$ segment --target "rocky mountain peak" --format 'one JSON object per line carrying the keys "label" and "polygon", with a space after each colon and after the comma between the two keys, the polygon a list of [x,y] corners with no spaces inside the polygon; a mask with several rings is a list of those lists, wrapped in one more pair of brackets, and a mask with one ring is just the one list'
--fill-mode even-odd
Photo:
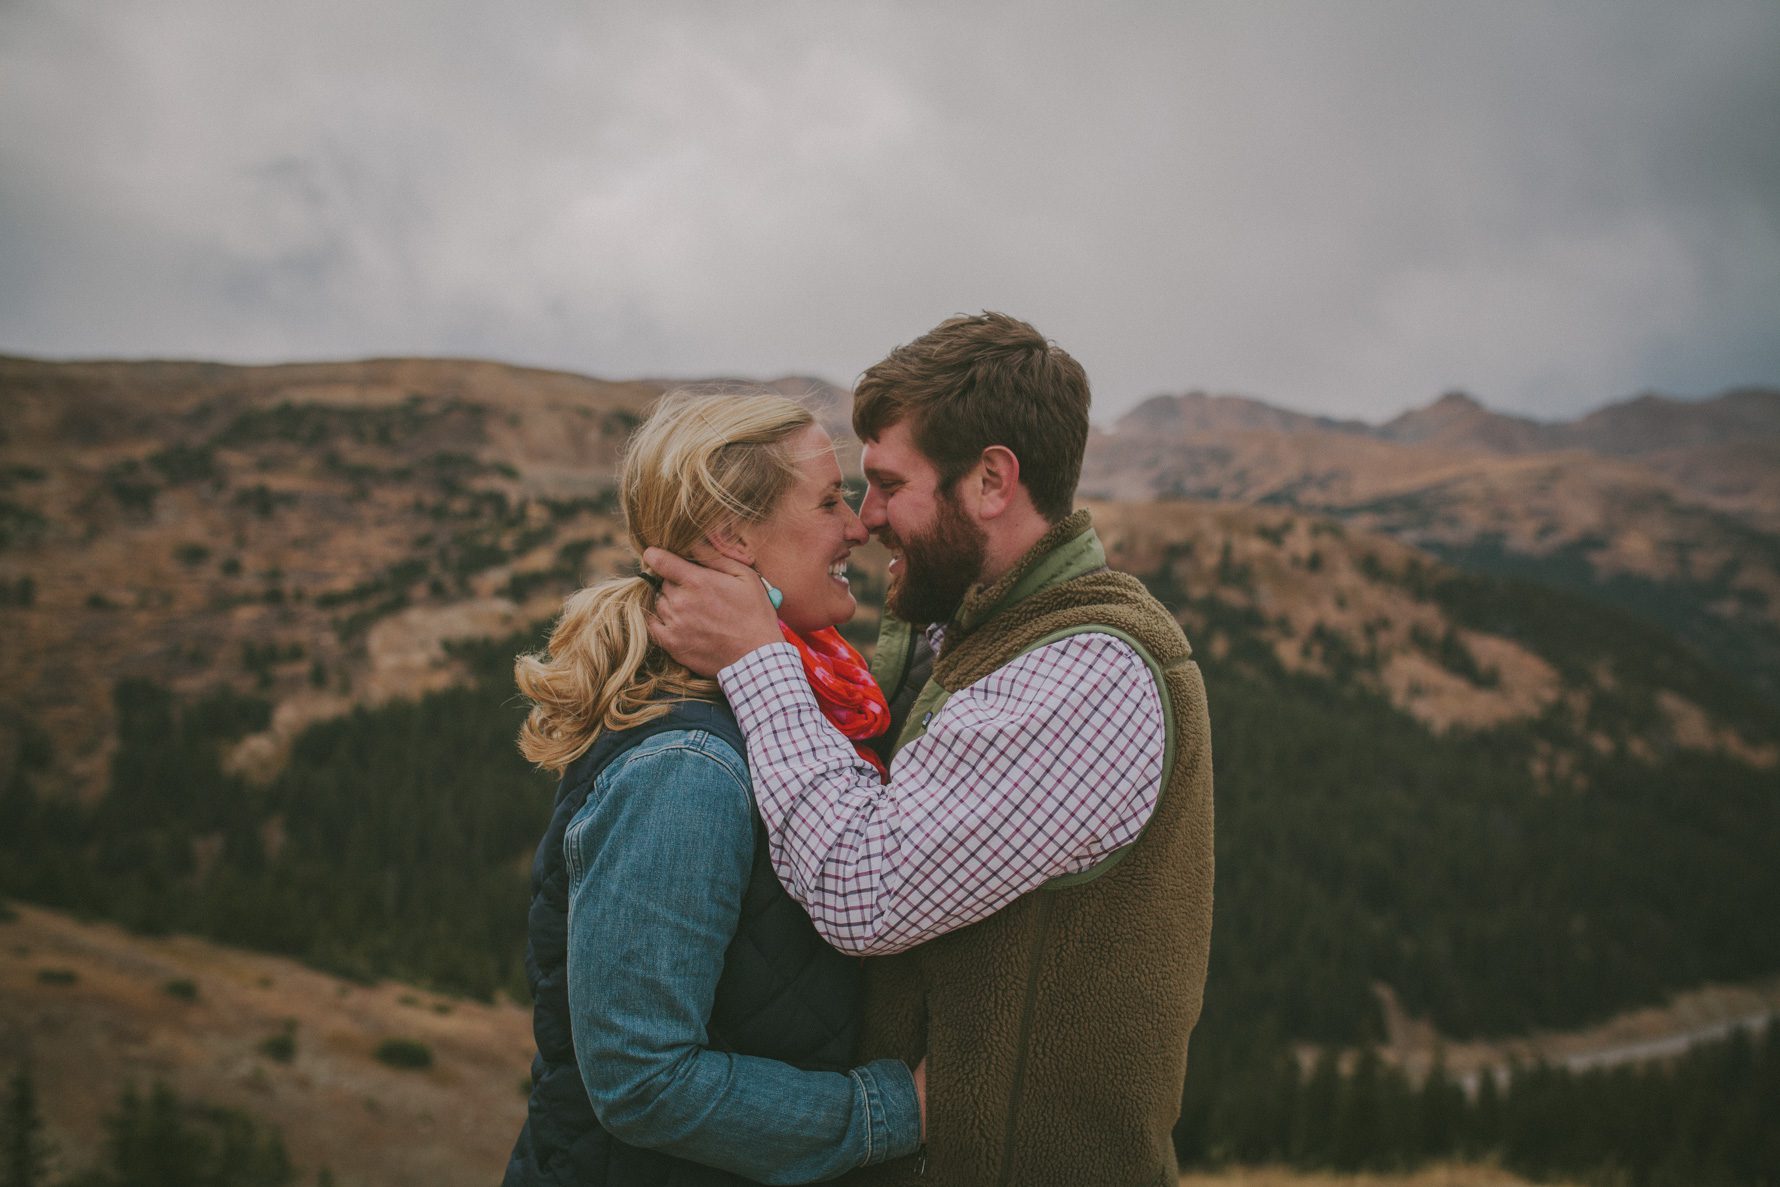
{"label": "rocky mountain peak", "polygon": [[1375,434],[1383,439],[1409,444],[1426,444],[1459,449],[1479,449],[1494,452],[1521,453],[1548,447],[1549,429],[1537,422],[1494,412],[1468,393],[1452,389],[1424,408],[1406,411],[1378,428]]}

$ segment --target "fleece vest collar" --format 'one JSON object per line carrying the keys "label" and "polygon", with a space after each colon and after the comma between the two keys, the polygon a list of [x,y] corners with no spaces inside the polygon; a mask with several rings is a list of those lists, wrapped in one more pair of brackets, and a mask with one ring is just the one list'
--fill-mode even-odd
{"label": "fleece vest collar", "polygon": [[[1091,524],[1089,512],[1083,508],[1052,527],[995,583],[974,586],[945,631],[940,647],[942,656],[990,620],[1046,589],[1106,568],[1106,554]],[[914,627],[885,616],[872,666],[873,675],[893,700],[904,679],[915,642]],[[929,678],[916,694],[893,741],[897,751],[919,737],[956,687],[936,678]]]}
{"label": "fleece vest collar", "polygon": [[[996,614],[1047,587],[1106,567],[1106,553],[1092,526],[1090,513],[1082,508],[1052,527],[996,582],[971,587],[943,637],[952,642],[963,638]],[[886,610],[881,619],[878,641],[869,665],[873,678],[889,695],[904,687],[911,662],[921,642],[921,627],[896,618]]]}
{"label": "fleece vest collar", "polygon": [[1047,587],[1107,567],[1106,554],[1092,526],[1090,513],[1082,508],[1050,528],[1013,566],[994,583],[972,587],[946,631],[945,648],[974,631],[989,619]]}

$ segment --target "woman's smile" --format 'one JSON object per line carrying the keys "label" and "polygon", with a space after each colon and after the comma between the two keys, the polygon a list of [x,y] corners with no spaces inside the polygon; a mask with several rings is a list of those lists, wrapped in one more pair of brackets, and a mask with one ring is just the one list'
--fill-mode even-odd
{"label": "woman's smile", "polygon": [[751,549],[755,569],[782,594],[779,617],[794,630],[804,634],[849,621],[856,609],[848,575],[851,552],[869,536],[845,498],[846,485],[827,432],[812,424],[791,439],[798,460],[798,480],[764,521],[742,527],[739,532]]}

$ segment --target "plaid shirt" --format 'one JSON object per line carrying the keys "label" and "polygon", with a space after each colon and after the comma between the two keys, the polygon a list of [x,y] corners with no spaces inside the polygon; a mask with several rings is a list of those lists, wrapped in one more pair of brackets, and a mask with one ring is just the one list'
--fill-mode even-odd
{"label": "plaid shirt", "polygon": [[768,831],[770,857],[787,891],[807,909],[819,933],[840,951],[863,955],[894,953],[985,918],[1051,878],[1084,870],[1135,839],[1154,810],[1161,787],[1166,732],[1161,703],[1150,669],[1131,646],[1113,636],[1091,632],[1071,636],[1027,653],[950,697],[920,736],[895,755],[887,785],[823,716],[790,644],[763,646],[720,672],[719,679],[746,737],[753,789]]}

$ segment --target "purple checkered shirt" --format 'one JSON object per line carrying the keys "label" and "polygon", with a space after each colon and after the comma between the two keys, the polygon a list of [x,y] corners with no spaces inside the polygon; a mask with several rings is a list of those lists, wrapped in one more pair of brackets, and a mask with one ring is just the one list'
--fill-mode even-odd
{"label": "purple checkered shirt", "polygon": [[887,785],[821,713],[794,648],[784,643],[760,647],[718,674],[746,737],[753,790],[768,831],[771,861],[787,891],[807,909],[818,932],[840,951],[863,955],[894,953],[985,918],[1051,878],[1084,870],[1135,839],[1154,810],[1161,784],[1166,732],[1161,703],[1150,669],[1130,645],[1108,634],[1083,632],[1031,651],[950,697],[918,738],[895,755]]}

